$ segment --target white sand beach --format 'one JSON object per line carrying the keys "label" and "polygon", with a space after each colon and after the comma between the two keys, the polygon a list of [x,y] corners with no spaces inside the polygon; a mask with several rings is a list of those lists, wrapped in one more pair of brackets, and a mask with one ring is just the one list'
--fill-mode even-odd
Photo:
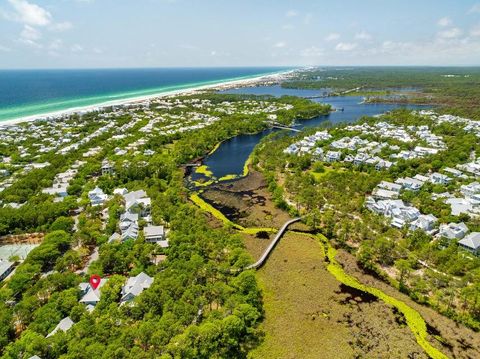
{"label": "white sand beach", "polygon": [[124,99],[105,102],[93,105],[78,107],[42,114],[27,116],[8,120],[0,121],[0,127],[11,126],[19,123],[32,121],[58,118],[77,113],[85,113],[97,111],[108,107],[115,106],[130,105],[143,102],[149,100],[173,96],[190,94],[205,90],[224,90],[233,88],[253,86],[267,82],[276,82],[282,79],[287,75],[295,71],[295,69],[281,72],[245,79],[229,80],[218,83],[191,87],[177,90],[162,92],[156,94],[146,95]]}

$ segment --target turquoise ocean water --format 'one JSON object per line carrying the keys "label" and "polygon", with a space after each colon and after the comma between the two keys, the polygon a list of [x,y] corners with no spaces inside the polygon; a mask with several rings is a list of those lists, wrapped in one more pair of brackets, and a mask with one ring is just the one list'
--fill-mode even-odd
{"label": "turquoise ocean water", "polygon": [[227,81],[252,78],[261,75],[277,73],[291,69],[275,67],[248,67],[224,68],[171,68],[137,69],[52,70],[0,70],[0,121],[10,120],[27,116],[40,115],[80,107],[95,105],[117,100],[121,100],[207,85],[221,83]]}

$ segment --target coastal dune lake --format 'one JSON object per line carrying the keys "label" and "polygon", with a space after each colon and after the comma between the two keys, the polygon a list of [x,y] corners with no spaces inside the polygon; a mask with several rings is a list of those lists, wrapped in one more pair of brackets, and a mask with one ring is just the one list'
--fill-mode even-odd
{"label": "coastal dune lake", "polygon": [[[363,104],[363,97],[357,96],[336,96],[338,97],[318,98],[312,100],[318,102],[331,104],[334,109],[338,109],[338,111],[334,111],[327,115],[316,117],[312,119],[299,121],[295,128],[300,130],[318,126],[325,121],[329,121],[333,123],[346,122],[353,122],[364,116],[373,116],[387,112],[398,108],[421,109],[425,109],[425,106],[391,104]],[[250,154],[261,139],[277,129],[270,129],[259,133],[251,135],[240,135],[233,138],[222,143],[218,149],[202,162],[209,167],[215,177],[219,178],[231,174],[242,174],[244,164]],[[279,97],[287,95],[290,96],[307,97],[320,95],[325,91],[319,90],[306,90],[286,89],[276,84],[276,86],[270,86],[250,87],[234,89],[223,91],[220,93],[235,94],[270,95]]]}
{"label": "coastal dune lake", "polygon": [[281,72],[289,69],[277,67],[224,67],[220,68],[162,68],[140,69],[98,69],[66,70],[0,70],[0,121],[14,119],[34,115],[38,115],[109,102],[208,85],[217,84],[228,81],[246,79]]}

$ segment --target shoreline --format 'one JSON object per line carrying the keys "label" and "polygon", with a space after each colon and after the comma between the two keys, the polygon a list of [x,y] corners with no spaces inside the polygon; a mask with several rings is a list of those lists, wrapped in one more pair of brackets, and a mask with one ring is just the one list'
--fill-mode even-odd
{"label": "shoreline", "polygon": [[188,87],[181,89],[173,90],[146,95],[135,96],[127,98],[102,102],[90,105],[73,107],[71,108],[34,115],[31,115],[0,121],[0,128],[15,125],[26,122],[30,122],[46,120],[55,120],[78,113],[83,114],[102,110],[109,107],[116,106],[127,106],[139,104],[150,100],[164,98],[181,95],[188,95],[207,90],[215,90],[220,91],[232,88],[255,86],[267,82],[278,82],[287,75],[292,73],[297,70],[293,69],[274,73],[260,75],[252,77],[221,80],[215,83],[199,85],[192,84],[192,87]]}

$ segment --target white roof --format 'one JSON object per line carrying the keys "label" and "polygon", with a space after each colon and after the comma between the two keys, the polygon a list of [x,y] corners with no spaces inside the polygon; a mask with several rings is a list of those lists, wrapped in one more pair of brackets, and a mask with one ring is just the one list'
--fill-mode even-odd
{"label": "white roof", "polygon": [[60,330],[65,332],[67,331],[73,326],[74,322],[68,317],[62,319],[52,332],[50,332],[47,336],[47,338],[54,335],[55,334]]}
{"label": "white roof", "polygon": [[134,277],[129,277],[125,285],[122,289],[122,297],[121,301],[127,301],[131,296],[136,297],[146,289],[150,287],[154,280],[154,279],[143,272]]}
{"label": "white roof", "polygon": [[458,243],[466,247],[470,248],[474,250],[478,250],[480,247],[480,233],[478,232],[472,232],[461,240]]}

